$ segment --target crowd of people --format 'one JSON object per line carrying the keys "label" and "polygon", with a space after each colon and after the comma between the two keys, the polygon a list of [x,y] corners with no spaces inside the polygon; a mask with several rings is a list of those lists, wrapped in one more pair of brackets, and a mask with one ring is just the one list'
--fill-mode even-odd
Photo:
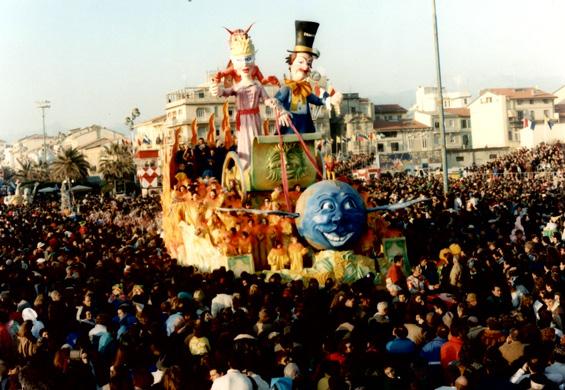
{"label": "crowd of people", "polygon": [[450,194],[444,196],[440,179],[389,173],[368,182],[352,182],[370,206],[392,203],[425,195],[430,201],[380,216],[406,237],[412,272],[408,272],[399,256],[388,269],[381,269],[383,284],[376,284],[374,274],[347,285],[328,279],[322,286],[316,279],[284,282],[278,274],[243,274],[238,278],[224,268],[209,272],[178,266],[165,250],[160,234],[160,203],[158,198],[108,199],[91,196],[82,200],[79,215],[62,216],[57,205],[38,199],[33,205],[16,207],[0,206],[0,389],[8,389],[202,389],[418,389],[563,388],[565,375],[564,311],[560,304],[565,278],[564,181],[565,157],[563,145],[555,144],[516,152],[471,170],[461,179],[450,181]]}

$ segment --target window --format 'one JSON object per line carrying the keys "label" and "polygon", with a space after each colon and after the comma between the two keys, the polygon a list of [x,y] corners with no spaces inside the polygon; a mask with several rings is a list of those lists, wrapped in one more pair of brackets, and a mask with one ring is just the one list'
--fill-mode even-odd
{"label": "window", "polygon": [[434,124],[434,128],[437,129],[439,129],[439,122],[435,122]]}
{"label": "window", "polygon": [[489,157],[489,159],[496,159],[497,158],[497,154],[490,154]]}
{"label": "window", "polygon": [[514,134],[514,140],[518,142],[520,141],[520,133],[521,132],[517,131]]}
{"label": "window", "polygon": [[428,147],[428,141],[426,137],[423,137],[422,140],[422,148],[425,149]]}
{"label": "window", "polygon": [[463,145],[467,146],[469,143],[469,136],[465,134],[465,135],[462,136],[462,141]]}
{"label": "window", "polygon": [[535,113],[532,109],[532,111],[530,111],[530,120],[535,120]]}
{"label": "window", "polygon": [[544,110],[544,118],[550,119],[549,118],[549,110]]}
{"label": "window", "polygon": [[465,161],[464,160],[464,156],[456,156],[456,161],[461,162]]}
{"label": "window", "polygon": [[451,144],[454,144],[456,139],[455,135],[451,134],[450,135],[449,140]]}
{"label": "window", "polygon": [[517,105],[522,105],[523,103],[523,101],[521,100],[517,100]]}
{"label": "window", "polygon": [[397,115],[397,120],[400,121],[401,119],[401,115]]}
{"label": "window", "polygon": [[272,108],[267,106],[266,108],[266,112],[265,110],[267,116],[271,116],[272,114]]}
{"label": "window", "polygon": [[448,127],[451,128],[455,127],[455,121],[453,119],[449,119],[451,120],[448,120]]}
{"label": "window", "polygon": [[414,147],[414,140],[413,138],[409,138],[408,141],[408,145],[409,149],[413,149]]}
{"label": "window", "polygon": [[492,103],[492,97],[487,97],[486,99],[486,103]]}
{"label": "window", "polygon": [[439,134],[434,134],[433,140],[433,144],[436,146],[438,146],[440,143],[440,138]]}
{"label": "window", "polygon": [[377,145],[377,151],[380,152],[384,152],[384,144],[380,143],[378,144]]}
{"label": "window", "polygon": [[198,94],[198,98],[204,98],[205,96],[204,92],[199,92]]}
{"label": "window", "polygon": [[351,107],[350,109],[350,113],[353,114],[357,113],[356,112],[356,107]]}
{"label": "window", "polygon": [[398,152],[399,150],[399,143],[397,142],[392,142],[391,145],[391,151],[394,152]]}
{"label": "window", "polygon": [[461,128],[463,129],[467,129],[468,127],[467,121],[466,119],[462,119],[461,122]]}
{"label": "window", "polygon": [[233,115],[233,110],[231,109],[229,109],[228,112],[229,117],[231,118]]}
{"label": "window", "polygon": [[533,105],[534,104],[534,100],[532,99],[530,99],[529,102],[530,105]]}
{"label": "window", "polygon": [[513,133],[510,129],[508,132],[508,140],[511,141],[513,140]]}
{"label": "window", "polygon": [[546,104],[550,103],[549,102],[549,100],[547,99],[543,99],[543,103]]}
{"label": "window", "polygon": [[204,108],[197,108],[196,113],[197,117],[200,118],[204,117],[206,113],[206,109]]}

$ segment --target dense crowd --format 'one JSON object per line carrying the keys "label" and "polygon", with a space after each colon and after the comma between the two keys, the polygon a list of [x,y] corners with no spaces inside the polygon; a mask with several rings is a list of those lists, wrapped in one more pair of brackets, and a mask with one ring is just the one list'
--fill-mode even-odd
{"label": "dense crowd", "polygon": [[[444,197],[440,179],[389,173],[373,181],[352,183],[371,206],[426,196],[431,201],[382,215],[383,219],[407,238],[412,270],[407,274],[399,257],[383,275],[384,284],[375,284],[372,274],[348,286],[329,279],[323,286],[316,279],[283,283],[279,275],[244,274],[239,278],[222,268],[206,274],[192,267],[180,267],[167,254],[160,237],[159,198],[107,199],[90,196],[81,201],[80,215],[62,216],[57,205],[39,200],[31,206],[0,208],[0,389],[97,389],[106,385],[113,389],[420,389],[563,388],[565,373],[564,311],[560,304],[565,278],[564,179],[565,156],[562,144],[519,151],[469,171],[462,179],[452,180],[450,194]],[[187,169],[187,176],[200,175]]]}

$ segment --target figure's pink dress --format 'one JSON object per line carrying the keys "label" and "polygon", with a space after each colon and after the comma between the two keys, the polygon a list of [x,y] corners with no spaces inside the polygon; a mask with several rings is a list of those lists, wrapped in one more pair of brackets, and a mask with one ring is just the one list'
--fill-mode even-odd
{"label": "figure's pink dress", "polygon": [[237,83],[231,88],[224,89],[222,93],[223,97],[236,96],[236,113],[238,152],[244,170],[248,167],[250,160],[250,156],[254,138],[261,134],[262,125],[260,115],[259,104],[269,98],[264,88],[260,85],[256,83],[246,86],[242,86],[241,83]]}

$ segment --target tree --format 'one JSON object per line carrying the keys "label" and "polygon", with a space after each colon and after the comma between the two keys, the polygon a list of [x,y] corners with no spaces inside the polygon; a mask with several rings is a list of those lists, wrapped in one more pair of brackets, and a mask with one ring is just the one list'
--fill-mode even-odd
{"label": "tree", "polygon": [[51,164],[51,174],[53,179],[59,181],[68,180],[68,181],[72,180],[85,179],[88,175],[88,170],[90,166],[84,155],[75,148],[70,147],[61,149],[55,159]]}
{"label": "tree", "polygon": [[55,159],[51,164],[51,175],[53,179],[62,181],[61,188],[61,211],[70,210],[72,206],[71,203],[71,180],[74,180],[86,178],[88,174],[89,164],[84,155],[75,148],[70,147],[61,149]]}
{"label": "tree", "polygon": [[131,175],[135,173],[135,167],[131,147],[120,142],[116,142],[105,146],[100,159],[100,171],[103,175],[105,180],[112,183],[114,191],[116,191],[116,183],[119,181],[126,181]]}
{"label": "tree", "polygon": [[46,174],[47,168],[42,161],[36,163],[27,158],[22,160],[18,159],[17,161],[21,168],[17,170],[15,174],[15,178],[19,179],[23,182],[36,181],[46,181],[48,178]]}

